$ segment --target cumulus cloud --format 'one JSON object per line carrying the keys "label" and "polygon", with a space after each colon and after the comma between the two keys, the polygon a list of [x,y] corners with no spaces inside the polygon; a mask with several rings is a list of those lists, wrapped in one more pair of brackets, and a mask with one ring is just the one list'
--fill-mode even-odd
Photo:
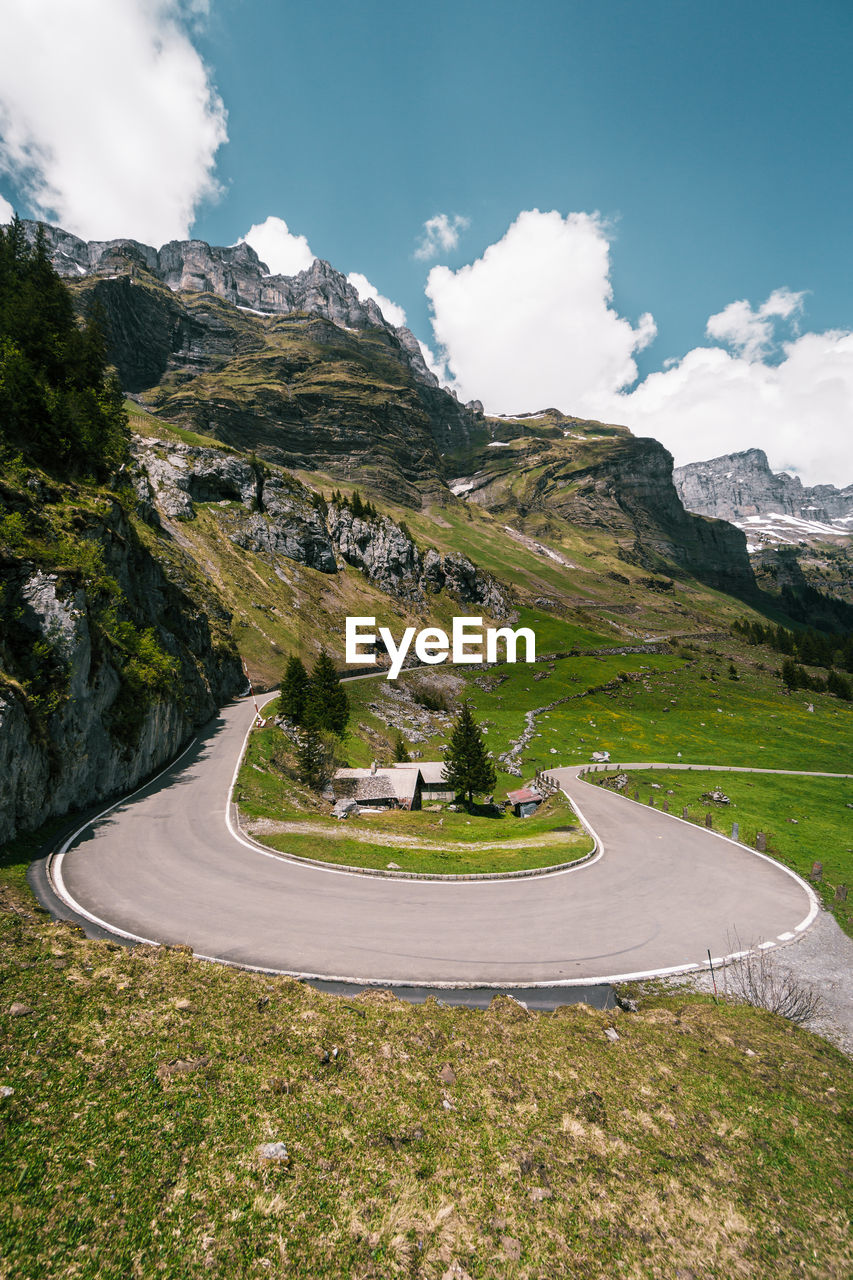
{"label": "cumulus cloud", "polygon": [[436,265],[430,272],[425,290],[432,306],[434,331],[460,399],[481,399],[490,412],[521,411],[551,405],[582,412],[581,405],[631,384],[638,374],[633,355],[648,344],[657,332],[651,314],[642,316],[636,329],[613,309],[610,277],[610,247],[605,225],[598,216],[574,212],[563,218],[558,212],[523,211],[501,240],[489,247],[478,261],[455,270]]}
{"label": "cumulus cloud", "polygon": [[451,251],[458,246],[460,232],[470,225],[469,219],[460,215],[450,216],[442,212],[425,221],[422,236],[414,255],[416,259],[426,261],[443,252]]}
{"label": "cumulus cloud", "polygon": [[426,366],[442,384],[447,382],[447,371],[445,363],[437,358],[430,346],[419,339],[416,339]]}
{"label": "cumulus cloud", "polygon": [[169,239],[186,237],[200,202],[220,192],[213,171],[217,149],[227,139],[226,112],[205,65],[188,34],[207,14],[207,0],[77,0],[6,0],[0,46],[0,168],[9,174],[36,214],[87,238],[133,237],[157,246]]}
{"label": "cumulus cloud", "polygon": [[271,273],[277,275],[291,276],[309,268],[316,256],[310,248],[306,236],[292,233],[283,219],[270,215],[261,223],[254,225],[237,243],[247,243],[255,250],[262,262],[266,263]]}
{"label": "cumulus cloud", "polygon": [[372,299],[379,307],[386,321],[396,327],[406,326],[406,313],[404,309],[386,297],[380,294],[374,285],[361,273],[353,272],[348,274],[347,280],[355,289],[362,301]]}
{"label": "cumulus cloud", "polygon": [[12,205],[0,194],[0,225],[5,225],[11,221],[14,215],[14,210]]}
{"label": "cumulus cloud", "polygon": [[771,363],[757,358],[741,331],[733,338],[734,352],[718,347],[697,348],[663,371],[652,374],[628,394],[602,398],[597,415],[627,424],[635,434],[654,436],[673,453],[677,466],[756,446],[766,451],[772,469],[796,472],[806,484],[831,483],[842,486],[853,481],[850,435],[853,418],[853,332],[830,331],[803,335],[782,345],[782,359]]}
{"label": "cumulus cloud", "polygon": [[793,292],[785,287],[774,291],[755,311],[747,300],[739,300],[731,303],[721,312],[711,316],[707,323],[706,332],[709,337],[730,345],[735,351],[749,361],[759,359],[769,354],[773,348],[777,320],[787,320],[796,323],[796,318],[802,311],[804,294]]}
{"label": "cumulus cloud", "polygon": [[434,332],[446,358],[453,387],[463,400],[479,398],[490,412],[532,411],[551,404],[566,412],[627,425],[635,434],[653,436],[671,450],[678,465],[752,447],[764,448],[773,469],[797,472],[806,484],[853,482],[850,435],[853,418],[853,332],[799,333],[804,294],[780,287],[757,306],[744,299],[733,302],[707,320],[709,345],[695,348],[638,383],[635,356],[656,334],[653,318],[644,314],[635,328],[613,309],[608,228],[595,214],[522,213],[505,235],[472,264],[453,271],[441,265],[430,270],[426,290],[432,305]]}

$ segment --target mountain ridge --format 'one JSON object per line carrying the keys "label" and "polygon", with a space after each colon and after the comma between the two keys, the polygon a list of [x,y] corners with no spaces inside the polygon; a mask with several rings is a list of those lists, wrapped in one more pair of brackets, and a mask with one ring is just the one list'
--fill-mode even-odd
{"label": "mountain ridge", "polygon": [[804,486],[798,476],[771,470],[766,453],[757,447],[674,468],[673,481],[686,510],[700,514],[735,521],[758,515],[782,514],[805,520],[824,522],[853,515],[853,484],[839,490],[833,485]]}

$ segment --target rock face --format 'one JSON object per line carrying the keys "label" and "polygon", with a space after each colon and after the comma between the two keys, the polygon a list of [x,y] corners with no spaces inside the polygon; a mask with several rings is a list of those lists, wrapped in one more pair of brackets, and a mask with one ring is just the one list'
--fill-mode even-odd
{"label": "rock face", "polygon": [[424,555],[403,529],[388,517],[358,517],[345,505],[317,503],[311,491],[289,475],[223,451],[137,436],[133,438],[133,480],[141,514],[155,526],[162,519],[184,521],[195,519],[197,504],[214,502],[229,507],[223,514],[232,541],[245,549],[293,560],[328,574],[336,573],[341,561],[359,570],[381,590],[398,597],[422,603],[428,594],[446,590],[464,604],[476,605],[495,618],[506,617],[511,610],[507,595],[497,582],[460,554],[441,555],[432,547]]}
{"label": "rock face", "polygon": [[[321,316],[346,329],[383,328],[396,335],[415,376],[427,386],[438,387],[438,381],[427,368],[418,342],[407,328],[389,325],[374,299],[363,300],[346,278],[324,261],[316,258],[310,267],[294,276],[272,275],[252,247],[244,243],[228,247],[212,246],[200,240],[171,241],[158,250],[130,239],[87,242],[59,228],[47,226],[45,230],[50,258],[59,275],[76,280],[85,275],[126,275],[130,278],[134,269],[154,277],[174,292],[210,292],[236,306],[265,314],[304,313]],[[34,238],[38,224],[31,222],[24,224],[29,238]]]}
{"label": "rock face", "polygon": [[743,533],[722,521],[708,519],[686,512],[672,481],[672,456],[654,439],[636,438],[623,428],[568,419],[550,409],[539,416],[545,424],[537,433],[518,435],[504,448],[485,447],[479,456],[480,470],[452,484],[456,492],[496,513],[545,514],[551,519],[603,531],[620,541],[624,558],[658,572],[666,572],[665,560],[715,587],[742,593],[754,591],[755,585]]}
{"label": "rock face", "polygon": [[811,521],[824,521],[853,515],[853,484],[841,490],[832,485],[805,487],[797,476],[771,472],[765,452],[758,448],[676,468],[673,473],[674,483],[684,506],[690,511],[731,521],[741,520],[751,516],[780,513]]}
{"label": "rock face", "polygon": [[385,592],[421,602],[427,594],[446,590],[464,604],[478,606],[495,618],[507,617],[511,607],[505,592],[491,576],[480,571],[470,560],[456,552],[442,556],[432,547],[423,555],[398,525],[386,517],[369,521],[355,516],[348,508],[333,506],[329,508],[328,523],[330,534],[345,561],[365,572],[366,576]]}
{"label": "rock face", "polygon": [[[17,621],[4,646],[4,668],[15,670],[17,657],[38,654],[37,677],[49,669],[65,695],[41,706],[13,683],[0,684],[0,843],[74,808],[82,808],[124,791],[168,761],[198,726],[208,720],[220,703],[241,689],[244,682],[239,658],[230,640],[212,633],[209,617],[218,607],[212,599],[200,600],[168,577],[138,539],[117,503],[104,517],[91,517],[80,538],[99,552],[107,574],[119,590],[111,607],[103,597],[103,589],[79,580],[79,574],[46,572],[23,559],[4,566],[6,609],[12,608]],[[147,631],[171,665],[170,674],[140,697],[135,686],[146,651],[144,642],[135,669],[121,648],[104,643],[108,633],[118,635],[127,650],[130,626],[135,636]],[[104,624],[104,610],[112,607],[114,616]],[[220,608],[218,622],[228,624]]]}

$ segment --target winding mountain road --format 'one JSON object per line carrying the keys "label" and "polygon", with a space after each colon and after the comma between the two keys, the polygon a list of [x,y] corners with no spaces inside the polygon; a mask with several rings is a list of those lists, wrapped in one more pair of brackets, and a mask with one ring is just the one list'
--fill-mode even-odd
{"label": "winding mountain road", "polygon": [[52,888],[68,907],[113,932],[141,940],[190,945],[197,954],[226,962],[310,977],[389,984],[530,986],[582,984],[707,966],[707,951],[721,959],[739,946],[779,945],[802,933],[816,916],[816,898],[804,882],[773,862],[719,836],[580,781],[577,767],[551,770],[600,840],[597,857],[574,869],[510,880],[442,881],[366,875],[308,864],[261,849],[235,831],[229,799],[236,764],[255,712],[250,698],[227,706],[165,773],[76,832],[50,860]]}

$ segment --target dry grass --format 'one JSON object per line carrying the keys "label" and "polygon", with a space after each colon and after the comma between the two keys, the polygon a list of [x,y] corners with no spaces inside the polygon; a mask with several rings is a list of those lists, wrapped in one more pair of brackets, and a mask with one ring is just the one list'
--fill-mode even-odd
{"label": "dry grass", "polygon": [[[485,1013],[447,1007],[435,1000],[414,1008],[381,991],[350,998],[326,996],[296,982],[209,966],[182,949],[109,947],[35,915],[21,895],[7,889],[2,912],[2,1082],[15,1092],[0,1103],[0,1232],[3,1279],[274,1276],[443,1277],[847,1276],[853,1267],[849,1228],[851,1067],[831,1046],[766,1012],[681,995],[655,998],[637,1014],[595,1012],[584,1005],[538,1016],[500,996]],[[290,1158],[280,1164],[259,1159],[259,1143],[284,1141]],[[10,1016],[15,1001],[32,1012]]]}

